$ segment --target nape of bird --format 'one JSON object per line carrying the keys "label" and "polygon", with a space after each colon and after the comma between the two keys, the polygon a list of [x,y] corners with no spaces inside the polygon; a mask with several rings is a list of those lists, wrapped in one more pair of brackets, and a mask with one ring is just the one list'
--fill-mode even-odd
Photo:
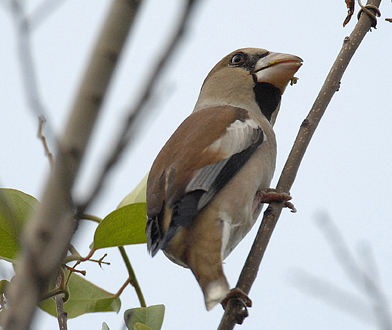
{"label": "nape of bird", "polygon": [[260,213],[265,201],[262,197],[270,186],[275,168],[276,156],[276,141],[273,127],[280,107],[281,97],[286,87],[302,64],[302,59],[293,55],[271,52],[264,49],[246,48],[234,51],[218,62],[205,79],[193,111],[171,136],[154,161],[147,181],[147,222],[146,229],[148,249],[153,256],[161,249],[169,259],[178,264],[191,269],[203,291],[207,311],[224,300],[231,291],[223,271],[222,262],[250,230]]}

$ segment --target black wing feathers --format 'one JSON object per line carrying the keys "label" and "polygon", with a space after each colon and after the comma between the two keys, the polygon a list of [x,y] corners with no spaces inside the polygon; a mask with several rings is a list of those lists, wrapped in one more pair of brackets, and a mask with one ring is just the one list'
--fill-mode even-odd
{"label": "black wing feathers", "polygon": [[[214,172],[214,167],[221,167],[221,169],[210,186],[208,190],[197,190],[189,192],[174,205],[171,223],[162,243],[161,247],[163,250],[166,245],[175,235],[179,227],[185,227],[192,223],[201,209],[206,206],[219,191],[236,175],[257,149],[262,144],[264,137],[263,132],[261,128],[258,128],[255,140],[249,147],[234,155],[215,164],[208,165],[209,167],[209,171]],[[222,162],[226,162],[222,168]]]}

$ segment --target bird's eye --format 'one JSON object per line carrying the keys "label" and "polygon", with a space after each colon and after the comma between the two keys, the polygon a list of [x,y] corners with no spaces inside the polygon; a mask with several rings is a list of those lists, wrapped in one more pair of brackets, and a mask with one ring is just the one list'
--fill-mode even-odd
{"label": "bird's eye", "polygon": [[232,65],[236,65],[237,66],[241,64],[245,61],[245,57],[243,53],[237,53],[235,54],[234,54],[230,61],[231,66]]}

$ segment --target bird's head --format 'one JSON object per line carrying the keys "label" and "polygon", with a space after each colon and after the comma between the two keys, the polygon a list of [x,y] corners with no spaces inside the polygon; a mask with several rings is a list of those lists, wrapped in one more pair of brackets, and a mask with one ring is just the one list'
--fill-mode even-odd
{"label": "bird's head", "polygon": [[223,105],[230,105],[247,109],[252,111],[257,114],[262,113],[273,125],[279,108],[281,96],[289,82],[293,79],[294,75],[302,64],[302,59],[294,55],[271,52],[265,49],[251,48],[245,48],[234,51],[222,59],[211,71],[206,78],[204,82],[197,102],[194,111],[197,111],[207,107]]}

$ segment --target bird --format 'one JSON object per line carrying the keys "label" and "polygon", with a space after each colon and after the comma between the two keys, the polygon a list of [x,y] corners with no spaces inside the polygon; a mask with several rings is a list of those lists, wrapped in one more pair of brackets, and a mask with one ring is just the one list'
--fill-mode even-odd
{"label": "bird", "polygon": [[178,127],[160,151],[152,165],[148,178],[146,195],[147,221],[146,225],[147,247],[153,257],[160,249],[173,262],[192,271],[202,290],[207,311],[223,301],[231,294],[229,284],[224,274],[222,263],[254,225],[266,201],[276,162],[276,140],[273,128],[280,107],[282,95],[289,82],[295,81],[294,75],[303,63],[302,59],[294,55],[279,53],[257,48],[243,48],[230,53],[217,63],[209,73],[203,83],[193,111]]}

